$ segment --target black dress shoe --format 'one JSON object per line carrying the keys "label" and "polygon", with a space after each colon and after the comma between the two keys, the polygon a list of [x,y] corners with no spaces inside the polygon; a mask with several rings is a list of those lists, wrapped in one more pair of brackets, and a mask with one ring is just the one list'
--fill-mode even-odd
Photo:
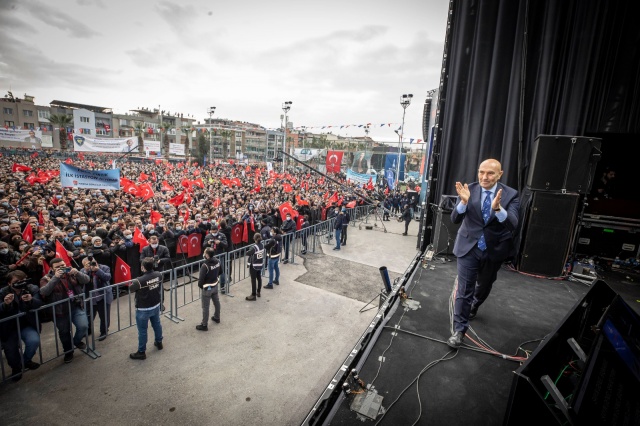
{"label": "black dress shoe", "polygon": [[248,301],[256,301],[256,296],[254,295],[250,295],[252,296],[247,296],[245,299]]}
{"label": "black dress shoe", "polygon": [[263,287],[264,288],[268,289],[272,289],[274,288],[273,285],[270,284]]}
{"label": "black dress shoe", "polygon": [[163,343],[160,341],[154,341],[154,345],[158,350],[162,350],[163,348]]}
{"label": "black dress shoe", "polygon": [[208,327],[205,325],[199,324],[197,325],[196,326],[196,330],[203,331],[208,331]]}
{"label": "black dress shoe", "polygon": [[471,320],[473,320],[476,316],[478,311],[478,307],[474,306],[472,306],[470,311],[468,319]]}
{"label": "black dress shoe", "polygon": [[260,292],[257,292],[256,295],[257,297],[261,297],[261,296]]}
{"label": "black dress shoe", "polygon": [[217,320],[216,318],[212,316],[211,319],[212,321],[216,323],[220,323],[220,319],[218,318]]}
{"label": "black dress shoe", "polygon": [[464,337],[464,333],[460,332],[454,332],[454,333],[447,341],[447,345],[452,348],[454,349],[458,349],[462,344]]}

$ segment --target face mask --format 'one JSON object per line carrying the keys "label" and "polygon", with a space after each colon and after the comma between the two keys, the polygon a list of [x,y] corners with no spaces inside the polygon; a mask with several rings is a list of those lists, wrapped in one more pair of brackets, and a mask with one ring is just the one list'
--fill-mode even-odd
{"label": "face mask", "polygon": [[90,198],[86,198],[85,201],[86,202],[88,203],[92,201],[91,200]]}
{"label": "face mask", "polygon": [[112,221],[115,222],[117,222],[118,218],[119,217],[112,217]]}
{"label": "face mask", "polygon": [[80,219],[73,219],[73,223],[76,224],[80,222]]}
{"label": "face mask", "polygon": [[159,228],[160,227],[164,227],[166,225],[163,223],[158,223]]}
{"label": "face mask", "polygon": [[148,231],[150,234],[154,234],[155,232],[156,231],[152,229]]}
{"label": "face mask", "polygon": [[80,241],[74,241],[73,243],[75,247],[81,246],[82,242]]}
{"label": "face mask", "polygon": [[102,246],[101,242],[100,244],[98,244],[97,243],[93,245],[95,249],[96,248],[101,248]]}
{"label": "face mask", "polygon": [[39,245],[45,245],[46,243],[46,241],[44,240],[40,240],[36,241],[36,244]]}
{"label": "face mask", "polygon": [[71,212],[67,211],[66,212],[65,210],[64,215],[68,217],[69,216],[71,215]]}
{"label": "face mask", "polygon": [[59,200],[60,199],[63,197],[60,195],[56,195],[55,198]]}
{"label": "face mask", "polygon": [[68,236],[71,237],[75,235],[75,232],[74,231],[70,231],[69,233],[68,231]]}
{"label": "face mask", "polygon": [[7,254],[9,250],[7,249],[9,248],[4,248],[6,249],[0,249],[0,254]]}
{"label": "face mask", "polygon": [[287,217],[286,220],[289,221],[291,220],[291,217]]}
{"label": "face mask", "polygon": [[127,239],[132,239],[132,235],[125,235],[124,238]]}
{"label": "face mask", "polygon": [[207,224],[209,222],[207,220],[203,220],[202,222],[203,224]]}
{"label": "face mask", "polygon": [[158,244],[150,244],[151,247],[155,249],[156,248],[158,247]]}
{"label": "face mask", "polygon": [[86,226],[83,226],[79,227],[79,230],[82,231],[86,231],[87,229],[87,227]]}
{"label": "face mask", "polygon": [[1,228],[0,226],[0,230],[5,231],[6,231],[10,228],[7,226],[2,226]]}
{"label": "face mask", "polygon": [[146,210],[146,213],[150,213],[152,211],[150,210]]}
{"label": "face mask", "polygon": [[176,226],[176,228],[174,229],[178,230],[182,230],[182,227],[180,226]]}

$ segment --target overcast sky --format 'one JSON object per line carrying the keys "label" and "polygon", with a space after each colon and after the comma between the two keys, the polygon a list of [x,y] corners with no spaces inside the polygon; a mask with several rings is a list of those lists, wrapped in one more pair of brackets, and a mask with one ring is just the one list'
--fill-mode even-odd
{"label": "overcast sky", "polygon": [[[378,140],[398,141],[393,131],[403,118],[399,98],[404,92],[415,95],[406,115],[405,140],[422,138],[421,125],[423,106],[427,91],[438,87],[448,4],[447,0],[335,0],[313,1],[249,0],[220,1],[62,0],[0,0],[0,89],[3,96],[10,88],[16,96],[32,95],[40,105],[59,100],[109,107],[119,114],[138,107],[156,108],[192,115],[202,122],[209,106],[217,107],[215,116],[258,123],[269,128],[279,127],[282,102],[293,101],[289,117],[295,127],[373,123],[371,136]],[[343,135],[364,136],[361,127],[333,131]],[[379,123],[398,123],[389,127],[380,128]]]}

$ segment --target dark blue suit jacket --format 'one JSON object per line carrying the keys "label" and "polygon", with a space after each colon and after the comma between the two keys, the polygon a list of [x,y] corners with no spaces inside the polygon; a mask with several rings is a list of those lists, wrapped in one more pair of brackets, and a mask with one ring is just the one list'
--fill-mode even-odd
{"label": "dark blue suit jacket", "polygon": [[480,237],[484,233],[487,246],[487,253],[490,259],[496,261],[502,261],[508,257],[514,233],[518,225],[519,209],[518,191],[501,183],[497,183],[496,192],[502,188],[501,205],[507,212],[507,218],[503,223],[499,222],[492,210],[489,221],[485,225],[482,215],[481,207],[482,187],[476,182],[469,185],[470,196],[466,212],[460,215],[454,207],[451,217],[452,222],[456,224],[462,222],[457,235],[453,252],[456,257],[461,257],[467,254],[477,243]]}

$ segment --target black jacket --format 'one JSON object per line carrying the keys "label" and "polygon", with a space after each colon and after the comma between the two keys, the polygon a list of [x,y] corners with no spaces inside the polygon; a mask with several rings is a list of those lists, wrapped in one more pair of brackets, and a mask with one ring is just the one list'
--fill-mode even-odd
{"label": "black jacket", "polygon": [[202,263],[199,273],[198,285],[201,289],[206,284],[214,284],[218,283],[218,279],[220,272],[220,263],[217,258],[213,257]]}
{"label": "black jacket", "polygon": [[[37,285],[28,284],[27,289],[32,296],[31,302],[25,302],[15,294],[15,290],[8,286],[5,287],[0,290],[0,319],[6,318],[24,312],[28,314],[19,319],[21,327],[29,326],[38,329],[38,326],[35,315],[32,311],[41,307],[43,304]],[[0,323],[0,338],[5,341],[11,335],[17,333],[14,320]],[[4,302],[4,298],[11,293],[15,295],[12,303],[7,306]]]}
{"label": "black jacket", "polygon": [[281,230],[282,228],[283,233],[287,234],[292,233],[296,230],[296,225],[294,220],[293,219],[291,220],[285,220],[282,225]]}
{"label": "black jacket", "polygon": [[162,283],[162,274],[156,271],[146,272],[146,273],[133,282],[129,288],[130,291],[136,292],[135,299],[135,305],[137,309],[141,309],[152,308],[159,305],[161,301]]}
{"label": "black jacket", "polygon": [[152,248],[151,245],[146,245],[142,250],[140,254],[140,261],[142,264],[142,260],[147,257],[152,257],[157,256],[161,259],[169,259],[171,258],[169,250],[166,246],[160,245],[155,249]]}
{"label": "black jacket", "polygon": [[[204,248],[213,248],[215,252],[215,255],[219,255],[224,253],[227,251],[228,243],[225,234],[222,232],[218,231],[214,234],[210,234],[205,237],[204,242]],[[215,242],[218,241],[218,243]]]}

